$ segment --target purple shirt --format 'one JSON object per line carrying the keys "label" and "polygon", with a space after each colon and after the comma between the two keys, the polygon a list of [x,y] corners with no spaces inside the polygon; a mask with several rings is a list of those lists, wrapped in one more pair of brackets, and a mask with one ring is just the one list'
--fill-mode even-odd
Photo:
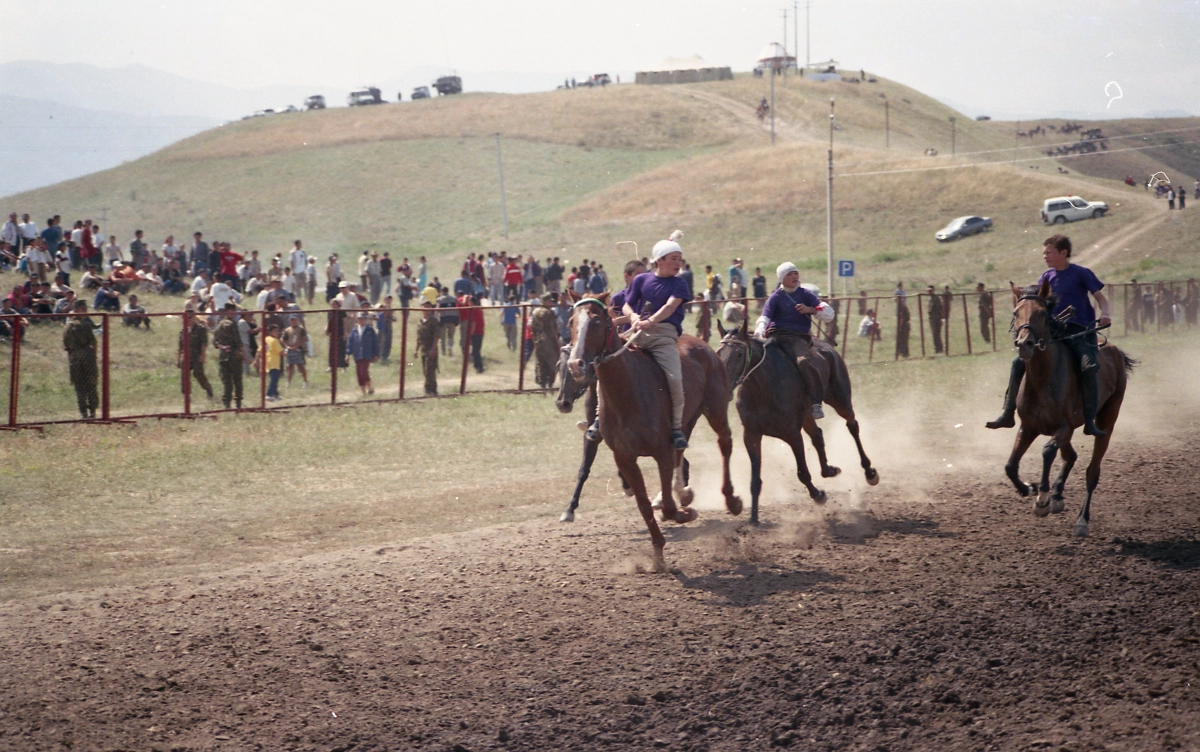
{"label": "purple shirt", "polygon": [[[668,277],[659,277],[650,271],[637,276],[629,287],[625,301],[639,317],[646,317],[654,314],[664,307],[671,298],[677,298],[686,302],[688,298],[688,289],[685,281],[678,276]],[[672,324],[676,329],[678,334],[682,334],[682,323],[684,316],[683,305],[679,305],[662,323]]]}
{"label": "purple shirt", "polygon": [[[610,308],[612,309],[614,317],[619,317],[624,315],[623,308],[629,292],[629,288],[625,288],[612,295],[610,299]],[[623,332],[629,329],[629,324],[624,324],[619,327],[618,331]]]}
{"label": "purple shirt", "polygon": [[800,286],[793,293],[788,293],[783,287],[779,287],[769,297],[763,313],[769,321],[768,330],[779,329],[806,334],[811,333],[811,314],[801,314],[794,309],[797,304],[803,304],[815,308],[821,304],[818,297]]}
{"label": "purple shirt", "polygon": [[1069,320],[1090,328],[1096,323],[1095,312],[1090,302],[1089,293],[1094,293],[1103,289],[1104,285],[1090,269],[1074,264],[1070,264],[1063,270],[1048,269],[1039,279],[1038,284],[1048,281],[1058,300],[1051,315],[1056,315],[1069,306],[1074,306],[1074,313]]}

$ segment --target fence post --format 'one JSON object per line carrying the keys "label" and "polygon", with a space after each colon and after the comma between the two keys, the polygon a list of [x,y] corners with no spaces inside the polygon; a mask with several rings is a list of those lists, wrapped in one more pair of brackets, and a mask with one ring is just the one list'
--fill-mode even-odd
{"label": "fence post", "polygon": [[104,313],[102,322],[102,419],[106,421],[110,420],[110,314]]}
{"label": "fence post", "polygon": [[[873,349],[875,338],[875,330],[868,330],[868,336],[869,344],[868,361],[869,363],[873,361]],[[875,318],[876,326],[878,326],[878,311],[877,304],[878,298],[874,298],[872,308],[875,312]]]}
{"label": "fence post", "polygon": [[266,395],[267,373],[266,363],[267,313],[263,310],[261,321],[259,354],[257,359],[260,372],[260,409],[265,409]]}
{"label": "fence post", "polygon": [[950,355],[950,331],[951,329],[950,320],[952,312],[952,295],[947,305],[946,297],[942,295],[943,309],[943,323],[944,353],[948,358]]}
{"label": "fence post", "polygon": [[994,294],[990,294],[991,329],[993,352],[997,351],[998,347],[996,329],[996,314],[994,298]]}
{"label": "fence post", "polygon": [[926,357],[926,352],[924,324],[922,293],[918,293],[917,297],[918,307],[918,313],[920,336],[922,358]]}
{"label": "fence post", "polygon": [[329,333],[329,358],[331,381],[331,405],[336,405],[337,401],[338,379],[338,372],[340,364],[340,345],[341,339],[340,334],[343,323],[340,309],[333,309],[327,312]]}
{"label": "fence post", "polygon": [[473,322],[469,308],[465,307],[459,307],[460,317],[463,311],[466,311],[468,315],[465,325],[460,324],[460,331],[462,335],[461,341],[463,352],[463,356],[460,385],[460,395],[465,393],[466,384],[470,351],[471,331],[473,327]]}
{"label": "fence post", "polygon": [[10,383],[10,398],[8,422],[9,427],[16,427],[17,423],[18,407],[20,355],[21,341],[23,336],[22,319],[19,314],[13,317]]}
{"label": "fence post", "polygon": [[182,371],[181,376],[184,407],[184,415],[191,415],[191,391],[190,387],[191,379],[190,346],[190,318],[192,314],[188,311],[184,311],[182,318],[181,346],[182,352]]}
{"label": "fence post", "polygon": [[847,344],[849,339],[848,332],[849,332],[850,310],[852,307],[850,298],[844,298],[843,303],[846,309],[846,314],[844,322],[843,331],[842,356],[843,361],[845,361]]}
{"label": "fence post", "polygon": [[409,308],[406,306],[401,309],[401,323],[402,327],[400,368],[399,379],[399,392],[398,399],[401,400],[405,399],[405,385],[407,365],[407,338],[408,330]]}
{"label": "fence post", "polygon": [[969,317],[967,301],[967,295],[965,292],[962,297],[963,308],[968,354],[973,354],[972,344],[970,330],[971,327]]}
{"label": "fence post", "polygon": [[518,336],[519,366],[518,392],[522,392],[524,388],[525,373],[527,360],[526,357],[525,338],[526,328],[528,324],[528,314],[529,310],[528,306],[521,305],[521,323]]}
{"label": "fence post", "polygon": [[1127,284],[1123,284],[1123,307],[1124,329],[1124,336],[1128,336],[1129,332],[1129,302],[1128,297],[1129,287]]}

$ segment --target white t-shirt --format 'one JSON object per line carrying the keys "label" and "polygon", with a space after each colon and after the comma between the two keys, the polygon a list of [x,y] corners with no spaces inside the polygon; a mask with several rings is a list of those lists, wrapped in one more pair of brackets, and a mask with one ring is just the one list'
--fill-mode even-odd
{"label": "white t-shirt", "polygon": [[112,261],[117,261],[122,259],[122,250],[121,246],[115,243],[111,243],[104,246],[104,255],[107,260]]}
{"label": "white t-shirt", "polygon": [[210,291],[216,310],[221,311],[228,302],[232,301],[237,302],[241,302],[241,295],[223,282],[216,282],[211,286]]}
{"label": "white t-shirt", "polygon": [[295,291],[296,275],[286,273],[286,271],[281,281],[282,283],[282,289],[289,294],[294,294]]}
{"label": "white t-shirt", "polygon": [[72,265],[69,253],[65,251],[59,251],[56,255],[56,264],[59,272],[70,274],[72,269]]}
{"label": "white t-shirt", "polygon": [[38,233],[38,227],[36,223],[32,221],[26,223],[22,223],[19,225],[22,236],[27,240],[31,240],[37,237]]}
{"label": "white t-shirt", "polygon": [[360,277],[367,276],[367,266],[370,261],[370,256],[365,254],[359,257],[358,264],[358,273]]}
{"label": "white t-shirt", "polygon": [[190,292],[195,293],[199,293],[206,289],[207,285],[207,281],[204,277],[197,276],[193,281],[190,288]]}
{"label": "white t-shirt", "polygon": [[308,266],[307,259],[307,255],[305,251],[298,249],[294,249],[290,255],[290,264],[293,274],[305,274]]}
{"label": "white t-shirt", "polygon": [[179,251],[178,247],[172,244],[164,244],[162,248],[162,252],[165,259],[169,260],[173,260],[177,258]]}
{"label": "white t-shirt", "polygon": [[337,295],[334,299],[339,301],[342,310],[354,310],[359,308],[359,300],[357,294],[347,289]]}
{"label": "white t-shirt", "polygon": [[83,230],[82,228],[75,228],[71,231],[70,238],[70,242],[76,246],[81,245]]}

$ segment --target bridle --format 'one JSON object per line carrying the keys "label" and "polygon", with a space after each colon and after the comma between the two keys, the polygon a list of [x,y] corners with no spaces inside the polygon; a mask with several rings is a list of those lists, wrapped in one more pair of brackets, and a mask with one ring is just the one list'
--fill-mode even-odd
{"label": "bridle", "polygon": [[616,328],[608,311],[607,305],[603,301],[593,298],[582,298],[571,307],[577,309],[585,305],[594,305],[600,308],[605,328],[604,337],[604,343],[599,352],[589,361],[584,364],[585,373],[590,368],[594,373],[594,368],[597,361],[613,352],[616,336]]}
{"label": "bridle", "polygon": [[741,374],[732,386],[731,391],[743,385],[750,375],[766,362],[765,344],[763,351],[762,356],[756,364],[751,365],[752,359],[753,349],[749,341],[736,338],[731,339],[723,339],[721,343],[721,347],[736,345],[746,348],[746,354]]}
{"label": "bridle", "polygon": [[[1031,345],[1041,351],[1045,350],[1051,340],[1047,337],[1043,337],[1036,332],[1031,323],[1025,323],[1013,329],[1016,319],[1016,312],[1014,311],[1013,317],[1009,329],[1013,336],[1014,345],[1022,330],[1028,329],[1031,335],[1037,339]],[[1044,307],[1048,316],[1050,309],[1049,301],[1037,294],[1023,294],[1018,298],[1018,302],[1029,300],[1035,301]]]}

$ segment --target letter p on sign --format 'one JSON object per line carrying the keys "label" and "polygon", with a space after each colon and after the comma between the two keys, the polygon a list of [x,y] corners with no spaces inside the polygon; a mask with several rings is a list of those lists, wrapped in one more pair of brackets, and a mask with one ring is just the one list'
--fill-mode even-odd
{"label": "letter p on sign", "polygon": [[838,260],[838,277],[854,277],[855,267],[855,262],[851,260]]}

